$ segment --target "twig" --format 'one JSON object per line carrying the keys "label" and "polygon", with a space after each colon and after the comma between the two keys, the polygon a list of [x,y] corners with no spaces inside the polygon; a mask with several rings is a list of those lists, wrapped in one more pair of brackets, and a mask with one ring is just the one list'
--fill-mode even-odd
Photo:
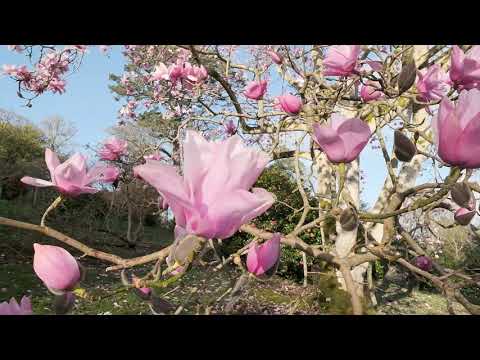
{"label": "twig", "polygon": [[46,218],[50,211],[51,211],[57,207],[61,202],[63,199],[62,195],[59,195],[46,210],[42,217],[41,221],[40,226],[45,227],[45,222]]}

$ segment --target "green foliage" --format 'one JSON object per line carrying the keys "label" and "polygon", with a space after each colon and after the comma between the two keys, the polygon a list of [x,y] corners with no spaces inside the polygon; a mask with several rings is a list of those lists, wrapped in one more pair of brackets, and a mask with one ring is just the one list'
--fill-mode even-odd
{"label": "green foliage", "polygon": [[44,152],[44,141],[42,132],[29,124],[21,124],[17,125],[6,122],[0,121],[0,164],[3,166],[11,166],[20,163],[29,162],[42,157]]}

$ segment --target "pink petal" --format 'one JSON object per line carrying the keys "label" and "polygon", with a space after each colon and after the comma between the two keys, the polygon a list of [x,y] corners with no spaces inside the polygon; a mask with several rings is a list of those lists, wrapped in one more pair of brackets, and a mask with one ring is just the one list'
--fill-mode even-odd
{"label": "pink petal", "polygon": [[461,162],[460,166],[467,168],[480,168],[480,140],[480,111],[468,124],[458,139],[456,146],[457,157]]}
{"label": "pink petal", "polygon": [[55,184],[61,188],[67,188],[71,185],[80,186],[85,185],[86,181],[86,160],[84,156],[78,153],[76,153],[66,161],[62,164],[56,167],[54,173],[54,180]]}
{"label": "pink petal", "polygon": [[247,267],[250,272],[257,276],[262,275],[276,264],[280,256],[280,245],[281,235],[277,233],[272,236],[273,237],[260,245],[254,244],[250,247],[247,257]]}
{"label": "pink petal", "polygon": [[185,221],[184,208],[191,208],[193,205],[190,200],[187,189],[182,178],[177,173],[175,167],[163,164],[157,161],[147,160],[146,164],[135,167],[134,172],[151,185],[156,188],[162,197],[167,201],[173,212],[177,223],[180,226],[184,226]]}
{"label": "pink petal", "polygon": [[[219,197],[216,202],[209,204],[205,211],[199,210],[191,213],[188,219],[186,230],[190,233],[194,233],[209,238],[215,238],[224,239],[230,237],[238,230],[240,226],[250,221],[254,218],[262,214],[272,206],[275,200],[273,196],[267,191],[263,189],[253,189],[253,192],[242,190],[236,190]],[[228,201],[222,201],[220,200],[228,197]]]}
{"label": "pink petal", "polygon": [[475,118],[480,112],[480,90],[476,89],[473,89],[468,91],[461,91],[455,109],[456,116],[459,121],[461,130],[465,128],[473,118]]}
{"label": "pink petal", "polygon": [[45,180],[44,180],[26,176],[21,179],[21,182],[32,186],[39,187],[45,187],[56,186],[53,183]]}
{"label": "pink petal", "polygon": [[196,186],[201,187],[202,201],[209,203],[216,201],[219,193],[225,194],[236,189],[240,189],[249,190],[256,181],[268,163],[270,159],[265,153],[244,146],[239,136],[235,135],[220,143],[217,143],[217,150],[214,155],[202,182],[198,182]]}
{"label": "pink petal", "polygon": [[357,118],[345,120],[343,123],[338,129],[338,133],[342,140],[345,145],[345,155],[346,157],[345,162],[350,162],[357,158],[359,154],[363,149],[368,142],[371,135],[371,131],[369,126],[363,121]]}
{"label": "pink petal", "polygon": [[321,125],[317,123],[313,125],[314,135],[313,139],[326,154],[330,162],[335,163],[343,162],[345,158],[345,145],[341,137],[337,134],[335,130],[328,126]]}
{"label": "pink petal", "polygon": [[60,165],[60,161],[58,157],[54,152],[49,149],[45,149],[45,161],[47,165],[49,171],[51,175],[51,178],[53,181],[54,177],[54,171],[56,167]]}

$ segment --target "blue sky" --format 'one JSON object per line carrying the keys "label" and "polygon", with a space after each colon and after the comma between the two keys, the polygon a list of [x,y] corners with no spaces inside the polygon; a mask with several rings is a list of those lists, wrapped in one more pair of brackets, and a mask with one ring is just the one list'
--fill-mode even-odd
{"label": "blue sky", "polygon": [[[102,55],[97,47],[91,47],[86,55],[78,72],[71,75],[67,80],[67,91],[63,95],[53,94],[45,94],[34,100],[32,108],[25,107],[24,102],[16,94],[16,83],[5,76],[0,76],[0,108],[17,113],[36,123],[49,116],[59,115],[75,124],[78,129],[78,133],[75,139],[76,149],[85,152],[84,144],[95,144],[103,140],[107,135],[106,130],[117,123],[117,114],[121,104],[115,101],[108,87],[109,82],[108,78],[110,73],[119,74],[123,73],[123,66],[125,62],[120,46],[114,46],[109,52],[109,56]],[[361,168],[365,171],[367,184],[361,197],[371,205],[375,200],[379,190],[383,184],[386,173],[384,161],[380,151],[373,150],[369,144],[361,154]],[[9,51],[6,46],[0,46],[0,64],[26,64],[26,56]],[[278,81],[272,88],[274,95],[280,95],[282,86]],[[386,142],[391,146],[391,140]]]}

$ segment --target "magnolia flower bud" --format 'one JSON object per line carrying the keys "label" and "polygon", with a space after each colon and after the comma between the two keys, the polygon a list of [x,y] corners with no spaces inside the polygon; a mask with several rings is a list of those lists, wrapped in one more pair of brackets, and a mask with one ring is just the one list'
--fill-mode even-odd
{"label": "magnolia flower bud", "polygon": [[404,162],[409,162],[413,158],[417,151],[416,147],[410,139],[402,132],[398,130],[395,130],[394,135],[394,152],[397,159]]}
{"label": "magnolia flower bud", "polygon": [[348,231],[353,231],[358,225],[358,217],[356,211],[352,208],[348,208],[344,210],[343,210],[340,216],[339,221],[341,225],[343,230]]}
{"label": "magnolia flower bud", "polygon": [[408,90],[414,83],[417,75],[416,71],[417,71],[415,63],[412,58],[410,60],[403,64],[402,65],[402,69],[398,77],[398,82],[399,94],[401,94]]}
{"label": "magnolia flower bud", "polygon": [[458,206],[472,210],[475,205],[473,199],[473,195],[470,188],[467,183],[463,182],[454,184],[450,191],[452,199]]}
{"label": "magnolia flower bud", "polygon": [[79,266],[76,260],[69,252],[62,248],[56,246],[42,245],[35,243],[34,248],[35,253],[33,263],[34,270],[37,275],[44,283],[50,291],[56,295],[62,295],[66,291],[73,289],[75,285],[81,280],[81,274]]}
{"label": "magnolia flower bud", "polygon": [[152,296],[152,290],[151,288],[143,287],[141,288],[133,288],[133,292],[141,299],[146,301],[151,300]]}
{"label": "magnolia flower bud", "polygon": [[252,243],[248,252],[246,262],[248,271],[257,276],[265,275],[268,276],[272,276],[276,271],[278,267],[280,258],[280,253],[281,233],[274,233],[272,238],[260,245]]}
{"label": "magnolia flower bud", "polygon": [[468,225],[476,214],[476,211],[465,208],[460,208],[455,211],[454,218],[457,223],[464,226]]}
{"label": "magnolia flower bud", "polygon": [[425,271],[429,271],[431,270],[433,265],[431,259],[427,256],[419,256],[415,258],[415,266],[416,266],[422,270]]}

